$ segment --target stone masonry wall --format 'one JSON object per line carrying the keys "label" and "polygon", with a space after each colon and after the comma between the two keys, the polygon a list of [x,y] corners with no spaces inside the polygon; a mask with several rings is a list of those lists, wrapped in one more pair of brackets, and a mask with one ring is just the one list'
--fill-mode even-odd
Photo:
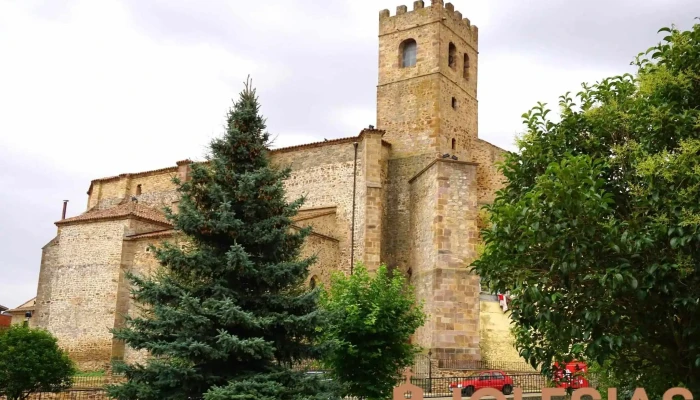
{"label": "stone masonry wall", "polygon": [[[291,177],[284,183],[289,201],[305,195],[304,208],[336,207],[336,237],[339,241],[339,269],[348,272],[350,268],[350,254],[352,210],[354,152],[353,143],[343,143],[335,145],[331,144],[320,147],[303,148],[295,151],[272,152],[272,165],[283,167],[290,167],[293,171]],[[355,246],[355,261],[363,260],[364,236],[364,228],[363,223],[365,206],[362,201],[356,201]],[[363,146],[359,145],[357,159],[357,199],[362,199],[364,194],[363,163]]]}
{"label": "stone masonry wall", "polygon": [[411,269],[409,275],[418,300],[423,303],[425,313],[427,317],[425,324],[413,335],[413,342],[427,349],[433,348],[435,323],[434,293],[435,277],[432,269],[436,263],[435,241],[434,218],[434,212],[437,206],[437,193],[438,189],[437,168],[430,168],[411,182],[410,191],[410,226],[406,233],[409,238],[410,257],[408,263]]}
{"label": "stone masonry wall", "polygon": [[[80,369],[88,370],[105,368],[111,357],[112,337],[108,329],[113,327],[114,322],[119,270],[122,248],[122,239],[128,227],[128,221],[121,220],[64,226],[59,231],[57,260],[54,265],[44,265],[41,273],[46,276],[46,284],[50,285],[50,303],[41,304],[42,327],[46,328],[56,336],[61,347],[66,349],[73,360],[77,362]],[[40,298],[45,299],[44,295],[40,294]]]}
{"label": "stone masonry wall", "polygon": [[436,320],[434,345],[437,357],[446,356],[456,359],[479,359],[479,300],[478,277],[468,271],[468,267],[476,257],[476,247],[478,239],[477,222],[477,202],[476,166],[472,163],[445,161],[436,162],[439,183],[437,207],[435,214],[438,258],[435,273],[434,307],[440,310],[440,315],[436,315]]}
{"label": "stone masonry wall", "polygon": [[42,253],[35,306],[35,312],[32,318],[36,325],[42,327],[48,326],[49,320],[49,307],[52,297],[52,282],[55,271],[59,264],[59,236],[57,236],[46,244],[42,249]]}
{"label": "stone masonry wall", "polygon": [[59,230],[58,236],[44,248],[37,301],[36,320],[37,326],[48,329],[57,337],[60,346],[66,349],[81,370],[93,370],[105,368],[111,359],[113,345],[110,330],[118,319],[117,310],[124,235],[156,230],[162,227],[135,220],[118,220],[114,221],[101,221],[63,226]]}
{"label": "stone masonry wall", "polygon": [[364,227],[364,254],[363,258],[366,266],[372,272],[379,267],[381,259],[382,235],[382,217],[384,213],[384,190],[382,179],[382,172],[387,161],[383,158],[382,133],[376,131],[372,133],[365,133],[362,141],[363,149],[363,178],[365,189],[364,196],[360,197],[364,204],[365,216],[359,223]]}
{"label": "stone masonry wall", "polygon": [[[440,48],[439,61],[441,74],[439,76],[439,96],[440,112],[439,116],[440,126],[439,152],[457,155],[460,160],[466,160],[473,147],[473,142],[477,139],[478,121],[478,107],[476,98],[477,84],[477,65],[478,55],[475,49],[476,43],[472,39],[470,34],[464,35],[463,31],[454,32],[454,23],[451,27],[449,22],[454,22],[455,13],[445,12],[445,24],[440,24],[439,37]],[[449,63],[450,45],[454,45],[456,52],[453,67]],[[470,59],[467,63],[469,67],[466,75],[464,69],[464,54]],[[452,148],[452,139],[455,139],[455,149]],[[459,27],[465,25],[458,22]]]}
{"label": "stone masonry wall", "polygon": [[[476,140],[477,132],[478,128],[477,123],[477,111],[478,105],[476,99],[469,94],[446,77],[440,77],[439,82],[439,99],[441,114],[440,122],[439,153],[444,154],[456,155],[461,161],[470,161],[472,153],[475,151],[474,144]],[[452,99],[454,98],[456,102],[455,108],[452,107]],[[455,149],[452,148],[452,139],[455,139]]]}
{"label": "stone masonry wall", "polygon": [[[178,195],[172,182],[173,177],[178,176],[178,169],[175,167],[155,171],[150,173],[124,174],[112,179],[102,181],[94,182],[92,188],[88,201],[88,208],[96,207],[99,209],[109,208],[117,204],[126,196],[133,196],[137,198],[140,203],[156,208],[160,209],[165,206],[171,206],[173,202],[177,201]],[[137,194],[137,189],[140,184],[141,193]]]}
{"label": "stone masonry wall", "polygon": [[331,275],[338,270],[339,257],[340,253],[339,251],[338,242],[314,235],[310,235],[305,242],[301,253],[303,257],[316,256],[316,262],[310,267],[307,281],[311,281],[311,278],[315,278],[317,284],[322,284],[327,287],[330,283]]}
{"label": "stone masonry wall", "polygon": [[413,256],[410,263],[414,269],[413,278],[418,297],[426,302],[430,320],[423,329],[430,330],[431,334],[419,333],[416,337],[421,345],[429,338],[429,347],[437,358],[470,359],[479,359],[479,308],[478,277],[470,273],[467,268],[476,255],[477,230],[476,225],[477,207],[476,184],[476,166],[470,163],[447,160],[437,160],[411,181],[411,224]]}
{"label": "stone masonry wall", "polygon": [[377,122],[380,129],[386,130],[385,140],[389,141],[392,145],[391,158],[400,158],[413,156],[429,152],[434,156],[439,152],[437,148],[437,122],[438,100],[436,96],[431,95],[439,89],[439,81],[428,76],[416,78],[400,84],[387,84],[378,86],[377,105]]}
{"label": "stone masonry wall", "polygon": [[475,144],[472,161],[479,164],[477,170],[478,196],[480,204],[488,203],[492,203],[494,199],[496,191],[502,188],[505,183],[505,178],[498,170],[496,163],[500,162],[504,159],[506,152],[502,149],[487,142],[479,139]]}
{"label": "stone masonry wall", "polygon": [[407,274],[410,267],[410,256],[412,251],[411,242],[411,209],[416,201],[412,200],[410,179],[436,158],[431,153],[417,156],[397,159],[389,159],[387,166],[387,182],[385,186],[386,205],[384,214],[382,244],[382,260],[391,268],[396,268]]}
{"label": "stone masonry wall", "polygon": [[295,219],[295,225],[301,227],[312,226],[313,232],[335,238],[338,237],[338,229],[335,208],[327,208],[328,212],[321,209],[312,216],[302,217],[306,212],[301,212],[297,215],[302,218]]}

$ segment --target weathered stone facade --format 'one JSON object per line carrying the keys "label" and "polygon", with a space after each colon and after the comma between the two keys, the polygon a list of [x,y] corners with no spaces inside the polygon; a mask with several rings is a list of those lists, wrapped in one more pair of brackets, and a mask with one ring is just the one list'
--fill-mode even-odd
{"label": "weathered stone facade", "polygon": [[[289,200],[305,196],[304,207],[295,220],[295,227],[313,226],[313,233],[305,243],[304,254],[318,256],[308,278],[315,283],[328,283],[332,271],[350,272],[352,261],[363,261],[372,271],[382,263],[409,276],[430,317],[413,339],[437,357],[471,360],[482,358],[483,337],[494,310],[479,298],[479,279],[467,269],[476,256],[479,205],[491,202],[503,180],[494,165],[503,155],[503,150],[477,138],[477,92],[478,30],[449,4],[434,0],[430,7],[417,0],[412,11],[401,5],[393,17],[386,9],[379,14],[379,72],[377,94],[377,130],[371,127],[352,137],[271,150],[272,165],[291,168],[293,174],[285,183]],[[34,323],[51,330],[84,370],[102,368],[115,356],[135,362],[146,357],[113,340],[109,328],[124,326],[124,315],[137,312],[124,274],[129,271],[148,276],[159,267],[147,248],[164,240],[179,240],[163,217],[162,207],[177,209],[178,196],[171,178],[188,179],[191,161],[185,160],[163,169],[96,179],[90,183],[87,211],[80,216],[57,222],[58,235],[43,248]],[[405,46],[415,40],[415,62],[411,61]],[[501,333],[489,335],[490,349],[496,340],[508,342]]]}

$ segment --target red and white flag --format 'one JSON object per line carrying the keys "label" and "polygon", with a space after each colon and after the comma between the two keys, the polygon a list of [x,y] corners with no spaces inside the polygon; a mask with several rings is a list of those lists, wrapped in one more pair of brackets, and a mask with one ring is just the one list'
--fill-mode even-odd
{"label": "red and white flag", "polygon": [[508,310],[508,306],[507,297],[505,294],[500,294],[496,295],[498,296],[499,303],[503,311],[504,312],[506,312]]}

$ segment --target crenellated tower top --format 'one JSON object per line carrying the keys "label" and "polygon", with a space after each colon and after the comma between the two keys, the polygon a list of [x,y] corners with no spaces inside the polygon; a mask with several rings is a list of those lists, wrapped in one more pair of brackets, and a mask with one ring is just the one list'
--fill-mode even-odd
{"label": "crenellated tower top", "polygon": [[379,63],[377,121],[378,127],[388,132],[384,138],[392,144],[392,158],[402,158],[426,154],[457,156],[461,160],[471,159],[471,150],[477,137],[477,83],[478,29],[450,3],[444,4],[442,0],[433,0],[431,5],[427,8],[422,0],[414,1],[411,12],[405,5],[398,6],[394,16],[387,9],[379,12]]}
{"label": "crenellated tower top", "polygon": [[464,17],[460,11],[455,11],[454,5],[450,3],[443,4],[443,0],[432,0],[431,6],[425,7],[425,1],[419,0],[413,2],[413,10],[409,11],[406,5],[397,6],[396,13],[393,17],[388,9],[381,10],[379,14],[380,30],[379,34],[381,35],[412,28],[441,21],[449,28],[455,31],[456,34],[469,42],[476,51],[478,44],[478,26],[472,25],[469,19]]}

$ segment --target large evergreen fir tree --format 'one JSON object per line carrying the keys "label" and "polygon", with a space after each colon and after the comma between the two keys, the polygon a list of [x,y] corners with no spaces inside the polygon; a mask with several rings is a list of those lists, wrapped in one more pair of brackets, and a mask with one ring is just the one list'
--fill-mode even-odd
{"label": "large evergreen fir tree", "polygon": [[115,364],[115,372],[123,372],[129,381],[109,388],[110,395],[122,400],[132,399],[151,400],[205,398],[209,400],[232,399],[329,399],[319,381],[309,375],[290,369],[293,362],[315,356],[314,341],[319,320],[316,292],[305,290],[303,284],[313,259],[300,259],[300,249],[309,230],[293,231],[291,218],[298,212],[303,200],[286,202],[283,182],[290,171],[271,168],[266,147],[269,138],[254,89],[248,80],[239,99],[230,111],[225,136],[212,141],[207,164],[192,164],[191,179],[185,182],[175,181],[181,195],[178,214],[166,211],[176,230],[188,243],[182,247],[166,243],[153,251],[162,266],[161,272],[151,277],[130,276],[134,286],[133,296],[143,309],[142,317],[128,317],[125,329],[114,330],[115,337],[134,349],[147,350],[151,356],[144,364]]}

